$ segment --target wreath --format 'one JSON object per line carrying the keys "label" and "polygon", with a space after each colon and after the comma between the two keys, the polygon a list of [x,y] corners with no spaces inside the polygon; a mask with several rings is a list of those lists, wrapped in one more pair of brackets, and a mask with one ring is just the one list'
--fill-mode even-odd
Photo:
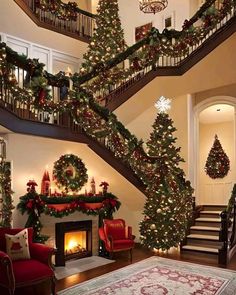
{"label": "wreath", "polygon": [[88,179],[87,170],[84,164],[80,158],[72,154],[65,154],[67,155],[62,155],[54,164],[53,172],[53,176],[58,187],[60,188],[64,187],[66,192],[70,190],[74,192],[80,190],[87,181]]}

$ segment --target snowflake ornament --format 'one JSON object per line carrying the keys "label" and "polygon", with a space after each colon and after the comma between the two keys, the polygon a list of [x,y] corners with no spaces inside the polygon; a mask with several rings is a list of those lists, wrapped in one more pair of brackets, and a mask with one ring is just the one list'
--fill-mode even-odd
{"label": "snowflake ornament", "polygon": [[155,104],[155,106],[160,113],[166,113],[171,107],[171,99],[167,98],[166,98],[163,96],[161,96],[157,101]]}

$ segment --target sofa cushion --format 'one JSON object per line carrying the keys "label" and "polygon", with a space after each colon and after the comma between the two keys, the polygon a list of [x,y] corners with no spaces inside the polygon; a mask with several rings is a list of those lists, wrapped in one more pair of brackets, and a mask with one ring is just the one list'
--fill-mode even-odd
{"label": "sofa cushion", "polygon": [[113,245],[113,250],[127,249],[132,248],[133,248],[134,244],[134,241],[129,239],[125,239],[121,240],[114,240]]}
{"label": "sofa cushion", "polygon": [[34,282],[52,277],[54,275],[52,269],[48,266],[36,260],[32,259],[28,260],[19,260],[13,261],[13,270],[15,278],[16,284],[16,285],[20,285],[23,281],[24,284],[28,284],[30,282]]}
{"label": "sofa cushion", "polygon": [[[18,233],[23,229],[21,228],[13,228],[15,229],[7,228],[0,228],[0,250],[4,252],[6,252],[6,243],[5,234],[6,234],[14,235]],[[32,244],[33,236],[33,230],[32,228],[28,228],[28,240],[30,245]]]}
{"label": "sofa cushion", "polygon": [[6,242],[6,251],[9,256],[12,260],[26,259],[30,259],[29,245],[28,238],[28,231],[27,229],[23,229],[23,230],[16,234],[15,235],[5,234]]}

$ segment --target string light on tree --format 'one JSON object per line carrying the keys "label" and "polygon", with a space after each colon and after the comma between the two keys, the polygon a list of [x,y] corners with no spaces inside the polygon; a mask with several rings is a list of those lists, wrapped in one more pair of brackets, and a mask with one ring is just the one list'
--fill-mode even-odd
{"label": "string light on tree", "polygon": [[179,167],[179,163],[183,160],[179,154],[180,148],[175,147],[176,138],[172,135],[176,130],[171,119],[166,112],[170,107],[171,100],[161,97],[155,105],[158,109],[158,113],[155,121],[153,125],[153,130],[147,143],[147,147],[149,156],[156,159],[151,171],[146,191],[147,197],[143,212],[144,218],[140,224],[140,239],[142,244],[147,248],[154,249],[168,250],[172,247],[176,247],[184,237],[187,227],[188,221],[192,213],[192,189],[189,181],[186,181],[183,170]]}

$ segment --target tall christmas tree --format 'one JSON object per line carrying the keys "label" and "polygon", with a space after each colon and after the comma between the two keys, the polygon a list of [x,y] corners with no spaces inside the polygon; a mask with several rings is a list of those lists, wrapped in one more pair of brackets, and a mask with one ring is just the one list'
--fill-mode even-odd
{"label": "tall christmas tree", "polygon": [[[87,53],[85,53],[84,57],[84,61],[82,64],[81,73],[87,73],[93,69],[93,67],[99,63],[105,64],[108,61],[115,57],[120,53],[127,47],[124,40],[124,35],[123,30],[121,27],[121,23],[118,12],[119,13],[118,0],[99,0],[97,10],[97,15],[96,22],[97,26],[95,30],[94,34],[90,42]],[[85,86],[94,91],[104,89],[110,89],[111,85],[116,83],[126,76],[126,71],[121,66],[117,66],[108,71],[103,71],[102,66],[98,77],[97,77],[91,82]]]}
{"label": "tall christmas tree", "polygon": [[230,168],[230,163],[229,159],[227,155],[224,151],[219,140],[217,135],[215,135],[215,139],[212,147],[208,155],[207,160],[205,166],[205,171],[207,175],[214,179],[218,178],[222,178],[226,176],[227,175]]}
{"label": "tall christmas tree", "polygon": [[153,170],[152,179],[147,188],[147,199],[144,208],[144,219],[140,224],[141,243],[145,246],[151,249],[156,249],[167,250],[178,245],[184,237],[192,211],[192,196],[193,190],[191,187],[190,182],[185,180],[184,174],[183,170],[179,167],[179,163],[184,160],[179,156],[180,148],[175,147],[176,138],[172,134],[177,129],[173,126],[173,122],[166,113],[171,101],[162,97],[156,104],[159,112],[153,125],[153,131],[147,144],[149,155],[159,158]]}

